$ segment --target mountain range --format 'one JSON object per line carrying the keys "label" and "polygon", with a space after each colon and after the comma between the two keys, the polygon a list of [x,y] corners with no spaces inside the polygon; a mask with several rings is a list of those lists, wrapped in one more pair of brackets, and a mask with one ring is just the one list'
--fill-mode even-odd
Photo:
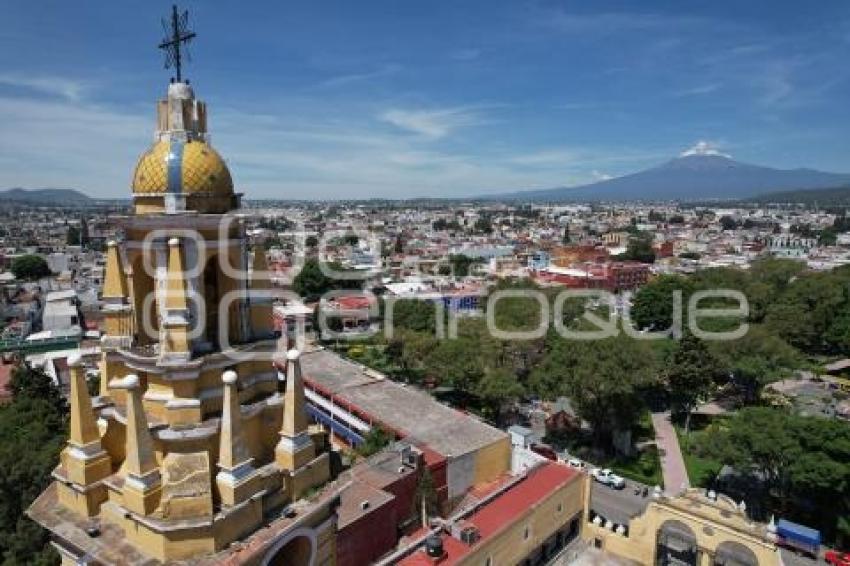
{"label": "mountain range", "polygon": [[793,190],[803,190],[850,185],[850,174],[829,173],[806,168],[790,169],[778,169],[740,162],[716,151],[700,148],[685,152],[680,156],[660,165],[638,172],[581,186],[525,191],[499,195],[488,195],[485,199],[557,202],[574,201],[648,201],[726,199],[743,199],[767,192]]}
{"label": "mountain range", "polygon": [[64,205],[77,206],[91,204],[93,201],[90,197],[81,192],[74,189],[56,189],[54,188],[36,189],[12,188],[5,190],[0,190],[0,201],[11,201],[41,205],[55,205],[60,206]]}
{"label": "mountain range", "polygon": [[[701,201],[718,199],[727,200],[752,200],[772,202],[788,199],[797,202],[807,197],[795,193],[819,189],[828,189],[828,194],[810,195],[817,200],[832,201],[847,199],[846,191],[850,190],[850,174],[824,172],[808,168],[780,169],[750,164],[734,160],[728,155],[699,144],[697,146],[662,164],[642,171],[581,186],[522,191],[477,197],[478,200],[508,200],[548,202],[635,201]],[[0,191],[0,202],[8,201],[39,205],[90,206],[98,201],[77,190],[52,188],[38,189],[12,188]]]}

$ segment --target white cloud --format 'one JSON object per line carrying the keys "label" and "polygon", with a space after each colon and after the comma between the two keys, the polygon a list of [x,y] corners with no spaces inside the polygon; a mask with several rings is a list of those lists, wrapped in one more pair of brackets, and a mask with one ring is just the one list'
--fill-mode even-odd
{"label": "white cloud", "polygon": [[345,74],[329,78],[319,83],[319,86],[329,88],[344,86],[357,82],[368,81],[394,74],[402,70],[403,66],[396,64],[386,64],[375,70],[366,72]]}
{"label": "white cloud", "polygon": [[44,100],[0,97],[0,123],[5,124],[0,130],[0,154],[4,163],[0,169],[0,187],[69,187],[79,189],[91,195],[111,198],[128,196],[130,176],[136,159],[150,145],[153,117],[115,111],[107,108],[65,100]]}
{"label": "white cloud", "polygon": [[390,109],[380,114],[379,118],[383,121],[402,129],[430,139],[440,139],[461,128],[482,124],[484,121],[478,109],[467,107],[421,110]]}
{"label": "white cloud", "polygon": [[52,77],[44,76],[42,77],[13,74],[0,74],[0,84],[17,88],[35,91],[44,94],[61,97],[71,101],[78,101],[84,91],[89,86],[86,82],[60,77]]}
{"label": "white cloud", "polygon": [[[313,97],[292,95],[264,107],[261,113],[247,113],[236,107],[211,106],[210,119],[213,142],[229,164],[238,190],[250,198],[314,199],[355,198],[456,197],[585,183],[593,178],[592,170],[630,170],[645,154],[614,148],[543,147],[525,153],[496,139],[479,136],[451,138],[451,144],[441,142],[460,129],[493,121],[487,114],[495,105],[472,105],[467,107],[390,109],[379,116],[389,127],[375,121],[373,101],[353,102],[337,108]],[[74,187],[98,197],[128,197],[130,177],[138,156],[149,146],[154,125],[153,102],[120,107],[94,104],[88,96],[73,99],[59,93],[59,97],[0,97],[0,187]]]}
{"label": "white cloud", "polygon": [[614,178],[614,176],[594,169],[591,171],[591,175],[595,181],[603,181],[608,180]]}

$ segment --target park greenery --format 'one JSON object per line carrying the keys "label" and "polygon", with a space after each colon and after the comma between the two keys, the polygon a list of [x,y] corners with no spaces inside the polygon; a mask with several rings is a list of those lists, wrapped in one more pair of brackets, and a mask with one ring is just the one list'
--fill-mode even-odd
{"label": "park greenery", "polygon": [[25,510],[51,481],[51,473],[58,462],[58,456],[67,436],[67,406],[58,389],[44,372],[22,366],[14,370],[8,387],[12,395],[12,401],[0,408],[0,428],[4,441],[0,447],[0,548],[3,565],[34,564],[39,565],[58,564],[59,558],[48,544],[47,532],[26,517]]}
{"label": "park greenery", "polygon": [[[484,317],[458,317],[456,339],[440,338],[434,328],[448,322],[447,314],[432,302],[406,299],[394,302],[393,334],[389,340],[379,335],[343,351],[403,382],[431,387],[440,397],[501,426],[515,421],[518,402],[536,399],[550,401],[565,397],[585,427],[560,445],[594,457],[597,462],[610,463],[632,478],[657,479],[657,454],[633,450],[634,443],[646,439],[641,423],[650,410],[670,410],[686,447],[685,454],[695,485],[712,483],[723,464],[740,476],[764,478],[766,510],[820,527],[830,540],[847,532],[850,509],[845,493],[850,492],[848,424],[794,415],[771,405],[771,400],[762,395],[765,386],[776,380],[792,377],[798,369],[811,369],[834,357],[850,355],[850,267],[817,274],[792,260],[761,259],[751,269],[709,268],[688,276],[658,276],[634,294],[630,322],[638,329],[665,330],[673,324],[673,292],[681,292],[684,320],[687,321],[688,301],[697,290],[732,289],[744,294],[749,302],[749,312],[700,321],[700,329],[719,332],[746,322],[749,331],[735,341],[703,341],[689,331],[685,322],[681,339],[641,340],[624,334],[599,340],[572,341],[555,332],[550,321],[540,321],[541,307],[533,297],[507,297],[494,304],[486,302]],[[587,305],[604,319],[608,308],[572,298],[563,306],[563,322],[566,327],[589,329],[594,327],[584,313]],[[692,414],[705,401],[720,399],[733,416],[719,418],[707,429],[703,418],[692,433]],[[542,322],[550,323],[545,335],[527,340],[503,340],[489,333],[485,320],[491,315],[501,330],[532,330]],[[500,282],[494,289],[535,289],[550,300],[550,313],[558,289],[539,289],[530,281]],[[705,298],[699,308],[732,306],[727,299]],[[830,499],[837,502],[815,521],[814,510]],[[791,459],[781,455],[788,449]]]}
{"label": "park greenery", "polygon": [[[840,545],[850,541],[850,425],[836,420],[800,416],[784,410],[768,407],[747,407],[730,417],[713,421],[693,440],[690,452],[713,472],[703,479],[706,484],[715,484],[724,491],[746,501],[753,515],[766,520],[772,515],[788,518],[821,530],[827,540],[834,540]],[[718,465],[729,465],[734,472],[728,477],[717,478]]]}

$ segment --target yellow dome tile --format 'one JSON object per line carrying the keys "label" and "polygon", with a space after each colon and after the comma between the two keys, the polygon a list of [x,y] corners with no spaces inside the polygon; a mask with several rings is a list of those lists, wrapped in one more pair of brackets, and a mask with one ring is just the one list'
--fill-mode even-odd
{"label": "yellow dome tile", "polygon": [[232,195],[233,185],[230,173],[223,160],[215,150],[205,143],[195,141],[186,144],[183,151],[182,172],[182,178],[183,192],[187,194],[196,193],[208,193],[220,196]]}
{"label": "yellow dome tile", "polygon": [[[233,185],[231,175],[224,161],[216,151],[204,142],[194,141],[182,145],[182,160],[180,165],[181,183],[179,190],[184,194],[204,193],[219,196],[233,195]],[[134,194],[161,194],[169,191],[169,179],[168,158],[171,147],[170,141],[159,141],[140,157],[134,173],[132,187]]]}
{"label": "yellow dome tile", "polygon": [[132,187],[134,193],[161,193],[167,191],[167,168],[166,159],[170,145],[166,140],[155,143],[139,160],[134,175]]}

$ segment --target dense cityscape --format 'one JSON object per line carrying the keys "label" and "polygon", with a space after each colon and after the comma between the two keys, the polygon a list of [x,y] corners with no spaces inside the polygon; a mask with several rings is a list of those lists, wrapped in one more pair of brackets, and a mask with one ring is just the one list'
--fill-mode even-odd
{"label": "dense cityscape", "polygon": [[850,562],[850,175],[749,165],[702,140],[640,171],[605,177],[577,188],[548,188],[448,198],[349,194],[335,199],[256,193],[236,182],[241,172],[219,147],[211,89],[182,75],[194,30],[188,12],[174,6],[163,21],[167,76],[149,98],[154,137],[149,146],[127,149],[129,191],[90,197],[85,189],[11,189],[0,192],[0,431],[0,553],[4,564],[484,565],[639,564],[771,566]]}

